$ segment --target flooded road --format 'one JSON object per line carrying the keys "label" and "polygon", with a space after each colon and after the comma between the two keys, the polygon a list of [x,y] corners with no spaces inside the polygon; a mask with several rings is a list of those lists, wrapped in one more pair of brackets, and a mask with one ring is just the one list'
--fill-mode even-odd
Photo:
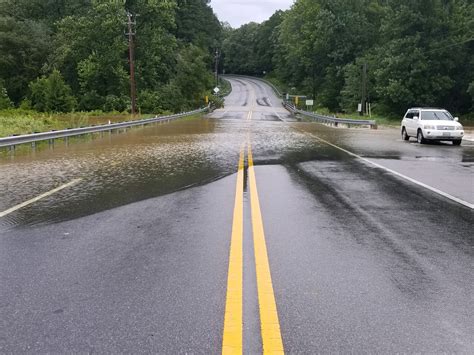
{"label": "flooded road", "polygon": [[[469,207],[474,201],[474,142],[465,141],[460,148],[445,144],[421,145],[403,142],[397,129],[338,129],[296,120],[285,110],[267,85],[254,79],[230,78],[233,90],[224,107],[207,116],[136,128],[116,134],[100,134],[33,148],[26,147],[0,152],[0,213],[76,179],[80,181],[0,218],[0,352],[99,352],[218,353],[239,343],[233,322],[241,312],[241,348],[244,353],[257,353],[280,342],[285,352],[469,352],[474,349],[473,324],[474,265],[473,210]],[[228,306],[235,290],[242,300],[241,311]],[[266,316],[273,318],[270,336],[265,332]],[[277,305],[262,313],[272,301]],[[234,246],[242,244],[242,254]]]}

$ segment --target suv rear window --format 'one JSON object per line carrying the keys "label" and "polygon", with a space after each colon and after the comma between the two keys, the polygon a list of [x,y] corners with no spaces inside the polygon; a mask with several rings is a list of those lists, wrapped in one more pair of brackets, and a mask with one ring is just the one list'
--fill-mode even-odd
{"label": "suv rear window", "polygon": [[449,112],[445,111],[422,111],[421,114],[421,120],[453,120],[453,118]]}

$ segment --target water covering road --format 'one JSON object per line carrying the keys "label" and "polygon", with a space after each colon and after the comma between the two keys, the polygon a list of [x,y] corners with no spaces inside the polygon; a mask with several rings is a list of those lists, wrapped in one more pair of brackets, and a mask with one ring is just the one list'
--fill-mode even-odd
{"label": "water covering road", "polygon": [[[465,141],[460,148],[445,144],[420,145],[401,141],[398,129],[337,129],[297,120],[286,111],[266,84],[253,79],[230,78],[233,89],[223,108],[206,117],[132,129],[119,134],[96,135],[63,143],[0,153],[0,212],[76,179],[81,181],[0,218],[0,352],[98,352],[219,353],[240,342],[228,324],[241,324],[241,346],[244,353],[260,353],[279,337],[285,353],[345,352],[472,352],[474,348],[474,260],[473,211],[468,206],[474,202],[474,142]],[[233,291],[242,295],[241,311],[228,300]],[[276,317],[278,324],[268,336],[265,326],[267,317]],[[240,224],[242,253],[231,242],[237,239]],[[255,196],[261,211],[261,219],[256,213]],[[267,275],[261,267],[267,261],[269,268]],[[260,249],[263,240],[267,245],[264,253]],[[277,307],[267,307],[273,299]],[[244,271],[239,284],[239,270]],[[265,288],[265,298],[258,292]],[[240,159],[242,170],[237,174]]]}

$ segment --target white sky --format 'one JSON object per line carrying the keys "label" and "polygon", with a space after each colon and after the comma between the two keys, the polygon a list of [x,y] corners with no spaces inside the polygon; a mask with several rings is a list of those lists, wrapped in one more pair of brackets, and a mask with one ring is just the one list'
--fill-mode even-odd
{"label": "white sky", "polygon": [[274,13],[276,11],[280,9],[285,10],[290,8],[294,1],[295,0],[212,0],[210,4],[216,14],[221,22],[229,22],[233,28],[237,28],[246,23],[253,22],[261,23],[271,17]]}

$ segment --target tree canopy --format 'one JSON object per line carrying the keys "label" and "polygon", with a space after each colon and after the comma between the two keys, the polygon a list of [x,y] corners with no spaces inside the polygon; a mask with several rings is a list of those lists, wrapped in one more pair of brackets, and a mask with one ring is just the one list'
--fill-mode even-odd
{"label": "tree canopy", "polygon": [[[221,40],[222,28],[207,0],[75,0],[0,0],[0,81],[2,85],[2,94],[16,105],[27,99],[39,110],[69,110],[73,108],[84,110],[123,110],[129,108],[129,71],[126,14],[127,10],[136,15],[135,38],[136,80],[140,107],[143,111],[178,110],[202,105],[205,92],[213,85],[209,79],[213,66],[212,52]],[[62,95],[71,99],[67,105],[47,105],[48,88],[49,82],[64,83]],[[192,67],[192,74],[188,82],[181,71]]]}
{"label": "tree canopy", "polygon": [[290,88],[294,87],[300,92],[313,97],[318,105],[335,111],[340,110],[354,111],[361,99],[362,66],[368,67],[368,93],[375,109],[385,113],[402,113],[410,106],[442,106],[459,113],[465,113],[473,109],[474,82],[474,3],[470,0],[353,0],[297,0],[289,11],[276,13],[271,19],[261,24],[247,24],[238,29],[225,31],[224,47],[227,71],[241,74],[262,75],[263,71],[269,72]]}

